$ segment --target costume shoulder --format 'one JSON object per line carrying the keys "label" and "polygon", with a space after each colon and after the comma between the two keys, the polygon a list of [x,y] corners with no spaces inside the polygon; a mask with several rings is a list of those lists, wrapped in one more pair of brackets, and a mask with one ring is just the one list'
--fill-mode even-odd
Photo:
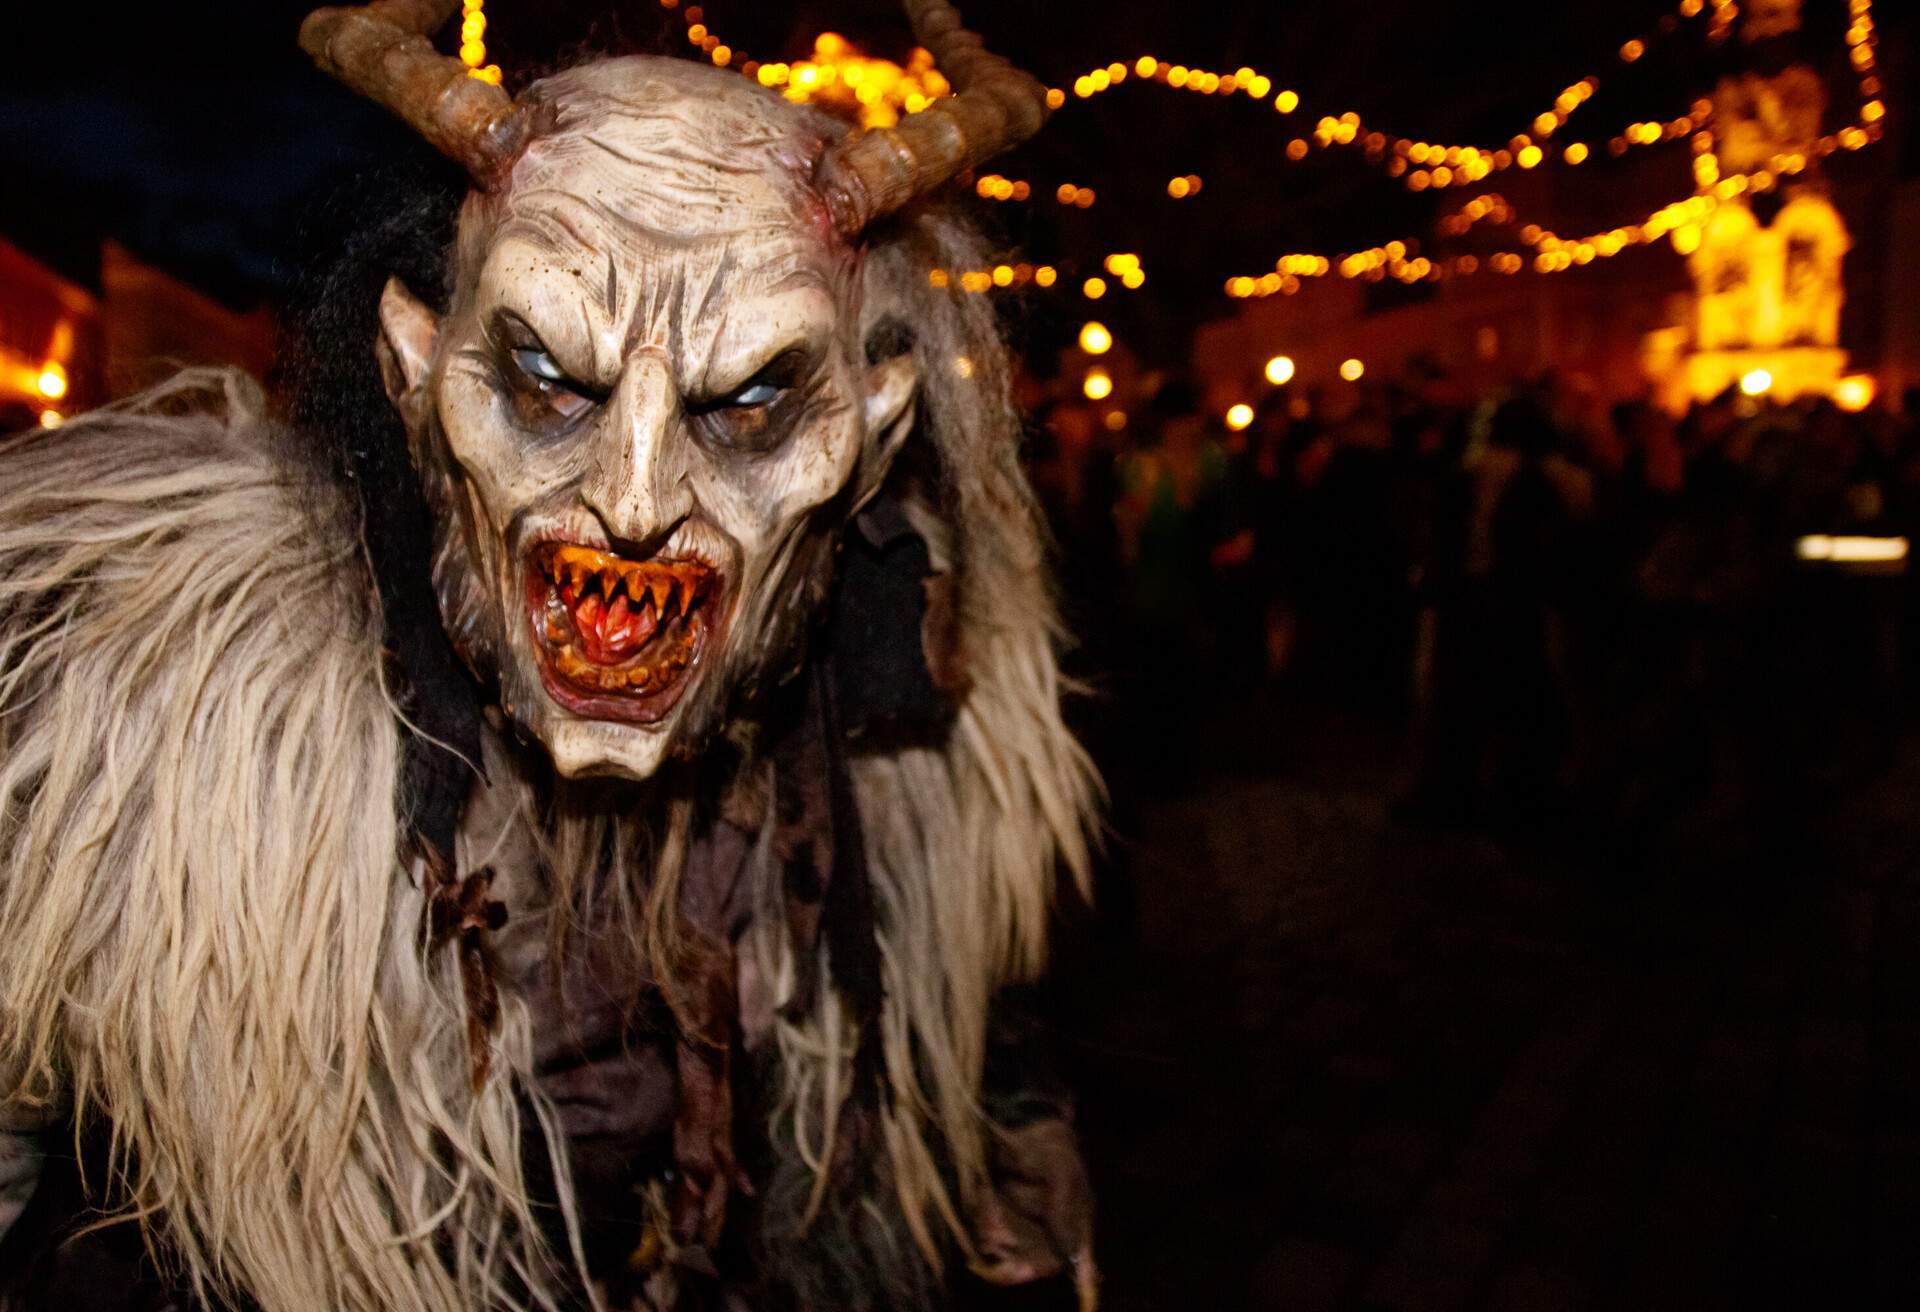
{"label": "costume shoulder", "polygon": [[0,445],[0,1227],[18,1210],[28,1132],[94,1127],[110,1134],[115,1158],[105,1206],[137,1209],[161,1249],[202,1293],[243,1287],[259,1307],[372,1307],[371,1281],[406,1282],[412,1255],[394,1254],[395,1184],[370,1133],[387,1044],[406,1041],[382,996],[403,985],[426,997],[387,927],[407,898],[394,813],[399,731],[383,685],[378,613],[348,499],[287,430],[266,418],[258,386],[234,371],[193,371],[126,403]]}

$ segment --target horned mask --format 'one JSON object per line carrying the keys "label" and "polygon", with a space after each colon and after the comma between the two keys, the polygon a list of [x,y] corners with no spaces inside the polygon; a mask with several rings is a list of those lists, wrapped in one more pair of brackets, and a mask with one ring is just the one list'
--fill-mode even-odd
{"label": "horned mask", "polygon": [[986,50],[944,0],[906,0],[909,20],[957,93],[891,128],[860,132],[725,71],[677,60],[637,57],[590,62],[536,83],[515,99],[434,50],[428,37],[454,14],[458,0],[379,0],[369,6],[318,10],[304,24],[301,43],[322,68],[399,114],[473,179],[459,220],[450,308],[438,315],[398,281],[385,289],[377,354],[437,520],[436,583],[448,632],[478,676],[498,681],[504,708],[545,745],[562,773],[650,777],[668,757],[694,753],[744,692],[774,673],[821,593],[833,545],[850,517],[878,490],[912,425],[920,382],[913,356],[873,349],[886,310],[868,285],[866,256],[884,218],[1035,132],[1047,113],[1043,87]]}

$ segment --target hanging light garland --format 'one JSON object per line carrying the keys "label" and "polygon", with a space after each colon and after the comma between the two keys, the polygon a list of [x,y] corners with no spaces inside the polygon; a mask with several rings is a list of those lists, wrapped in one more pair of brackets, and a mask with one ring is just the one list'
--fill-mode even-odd
{"label": "hanging light garland", "polygon": [[[1695,195],[1658,208],[1641,222],[1570,240],[1530,224],[1517,233],[1532,258],[1514,250],[1438,259],[1421,256],[1417,240],[1401,240],[1335,257],[1308,253],[1282,255],[1271,271],[1226,279],[1225,292],[1234,299],[1294,294],[1307,279],[1327,277],[1415,283],[1477,273],[1562,272],[1670,237],[1684,252],[1718,204],[1748,192],[1765,193],[1829,154],[1859,150],[1883,137],[1885,113],[1871,0],[1849,0],[1846,39],[1860,101],[1853,123],[1816,139],[1806,152],[1774,156],[1763,168],[1725,175],[1715,148],[1712,101],[1700,99],[1677,119],[1635,122],[1605,143],[1611,155],[1686,138],[1694,151]],[[719,67],[731,67],[798,102],[820,101],[851,113],[866,127],[887,127],[952,92],[926,50],[915,47],[904,66],[864,55],[836,33],[821,33],[809,58],[788,63],[756,61],[723,41],[706,24],[703,6],[658,0],[661,9],[681,12],[687,39]],[[1546,163],[1553,139],[1600,88],[1598,75],[1569,84],[1527,127],[1500,146],[1434,143],[1368,128],[1358,111],[1319,116],[1311,133],[1293,136],[1283,153],[1297,163],[1318,148],[1355,147],[1414,192],[1473,185],[1508,169],[1532,170]],[[1302,109],[1300,94],[1247,65],[1225,75],[1143,55],[1130,64],[1114,61],[1074,78],[1071,95],[1087,101],[1131,80],[1209,96],[1244,96],[1270,103],[1286,119]],[[1708,15],[1707,41],[1727,41],[1739,16],[1739,0],[1678,0],[1676,13],[1661,20],[1655,33],[1631,38],[1616,49],[1617,63],[1634,65],[1684,21]],[[972,293],[1060,284],[1058,268],[1021,262],[973,270],[930,270],[929,283]],[[471,76],[499,84],[502,70],[486,62],[484,0],[463,0],[461,57]],[[1517,216],[1505,198],[1487,192],[1439,222],[1443,235],[1461,235],[1481,222],[1511,227]],[[976,195],[997,202],[1021,202],[1037,193],[1032,184],[989,173],[975,181]],[[1105,272],[1129,291],[1144,285],[1145,271],[1137,255],[1107,256]],[[1093,188],[1063,182],[1050,194],[1063,206],[1087,209],[1097,200]],[[1560,162],[1575,168],[1594,156],[1595,145],[1577,139],[1557,148]],[[1169,199],[1186,199],[1200,192],[1202,179],[1189,173],[1167,183]],[[1108,293],[1108,278],[1093,274],[1079,284],[1085,298],[1096,301]],[[1063,108],[1068,92],[1057,87],[1047,92],[1050,108]]]}
{"label": "hanging light garland", "polygon": [[487,23],[483,10],[484,0],[463,0],[462,10],[460,58],[467,67],[468,76],[497,86],[501,84],[503,74],[499,64],[488,64],[484,39]]}

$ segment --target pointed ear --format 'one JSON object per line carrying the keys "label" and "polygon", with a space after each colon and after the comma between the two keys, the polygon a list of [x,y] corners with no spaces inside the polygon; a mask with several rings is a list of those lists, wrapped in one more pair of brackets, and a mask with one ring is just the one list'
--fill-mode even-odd
{"label": "pointed ear", "polygon": [[416,432],[425,411],[427,386],[440,320],[431,308],[414,296],[397,278],[390,278],[383,289],[379,310],[381,331],[375,347],[387,393],[408,429]]}
{"label": "pointed ear", "polygon": [[855,477],[859,480],[854,503],[856,511],[878,491],[913,427],[920,378],[914,355],[906,352],[868,367],[864,408],[867,452]]}

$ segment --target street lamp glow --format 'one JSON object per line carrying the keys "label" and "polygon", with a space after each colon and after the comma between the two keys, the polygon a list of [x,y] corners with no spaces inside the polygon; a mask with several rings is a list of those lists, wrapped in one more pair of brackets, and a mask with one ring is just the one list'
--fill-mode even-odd
{"label": "street lamp glow", "polygon": [[1768,370],[1763,368],[1753,370],[1742,376],[1739,384],[1741,392],[1750,397],[1759,397],[1770,391],[1774,385],[1774,375]]}
{"label": "street lamp glow", "polygon": [[1341,377],[1348,382],[1356,382],[1364,376],[1365,367],[1362,361],[1357,358],[1349,358],[1340,365],[1339,372]]}
{"label": "street lamp glow", "polygon": [[1226,425],[1231,430],[1237,432],[1243,431],[1253,423],[1254,411],[1250,405],[1241,402],[1229,408],[1225,416]]}
{"label": "street lamp glow", "polygon": [[1269,359],[1265,366],[1265,378],[1275,386],[1281,386],[1290,381],[1295,375],[1295,362],[1288,356],[1280,355]]}
{"label": "street lamp glow", "polygon": [[1857,374],[1844,377],[1835,384],[1833,398],[1836,405],[1844,411],[1855,413],[1865,410],[1873,403],[1877,390],[1876,380],[1870,374]]}
{"label": "street lamp glow", "polygon": [[1100,355],[1105,353],[1111,348],[1113,341],[1110,331],[1099,321],[1089,321],[1081,328],[1078,341],[1081,350],[1090,355]]}
{"label": "street lamp glow", "polygon": [[64,396],[68,389],[68,379],[64,367],[57,362],[48,362],[38,376],[36,383],[41,395],[50,400],[58,400]]}
{"label": "street lamp glow", "polygon": [[1099,401],[1106,399],[1113,392],[1113,381],[1105,371],[1100,369],[1093,369],[1088,372],[1083,383],[1083,391],[1088,400]]}

